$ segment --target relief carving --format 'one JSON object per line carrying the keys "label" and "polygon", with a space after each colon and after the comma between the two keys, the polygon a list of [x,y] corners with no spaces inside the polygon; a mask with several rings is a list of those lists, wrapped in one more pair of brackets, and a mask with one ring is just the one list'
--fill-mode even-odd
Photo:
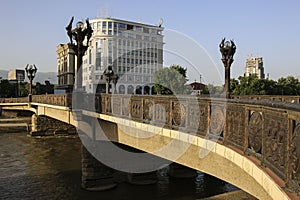
{"label": "relief carving", "polygon": [[224,114],[221,108],[219,107],[214,107],[212,110],[210,122],[210,133],[211,133],[216,136],[217,136],[221,135],[222,131],[223,131],[225,119]]}
{"label": "relief carving", "polygon": [[172,121],[173,125],[178,126],[184,127],[186,122],[186,107],[182,104],[178,102],[173,102],[172,107]]}
{"label": "relief carving", "polygon": [[248,138],[249,144],[249,148],[257,153],[261,152],[262,146],[262,117],[260,113],[258,112],[253,112],[249,120],[249,133]]}

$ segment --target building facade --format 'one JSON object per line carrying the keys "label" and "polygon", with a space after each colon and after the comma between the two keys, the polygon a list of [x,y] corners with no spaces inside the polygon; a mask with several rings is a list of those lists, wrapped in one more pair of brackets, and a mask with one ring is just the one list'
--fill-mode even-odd
{"label": "building facade", "polygon": [[265,78],[263,63],[263,58],[261,57],[251,57],[246,59],[246,63],[245,72],[244,76],[247,76],[256,74],[258,77],[259,78]]}
{"label": "building facade", "polygon": [[112,66],[113,71],[120,77],[116,87],[117,93],[126,94],[152,94],[153,88],[152,79],[155,71],[163,67],[163,37],[162,33],[163,29],[160,25],[158,26],[151,25],[111,18],[96,18],[89,21],[93,30],[93,34],[90,40],[89,46],[83,59],[83,86],[86,92],[105,92],[105,78],[103,75],[104,70],[110,66]]}
{"label": "building facade", "polygon": [[65,44],[59,44],[56,51],[57,55],[58,80],[58,84],[56,88],[56,91],[60,91],[62,93],[68,93],[72,92],[74,84],[75,78],[75,53],[73,49],[72,50],[71,45],[72,44],[69,43]]}
{"label": "building facade", "polygon": [[25,70],[15,69],[14,70],[10,70],[8,73],[8,80],[12,81],[15,80],[19,82],[23,82],[25,79]]}

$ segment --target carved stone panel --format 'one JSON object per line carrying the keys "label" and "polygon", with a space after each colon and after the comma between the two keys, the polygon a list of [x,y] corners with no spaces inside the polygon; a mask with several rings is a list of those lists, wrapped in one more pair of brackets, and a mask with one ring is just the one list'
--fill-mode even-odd
{"label": "carved stone panel", "polygon": [[106,96],[106,113],[112,113],[112,106],[111,97],[110,96]]}
{"label": "carved stone panel", "polygon": [[145,122],[149,123],[153,118],[153,101],[150,99],[145,99],[144,102],[144,107],[143,118]]}
{"label": "carved stone panel", "polygon": [[131,102],[131,118],[134,119],[141,120],[142,118],[142,101],[139,99],[132,99]]}
{"label": "carved stone panel", "polygon": [[226,115],[226,126],[227,124],[226,140],[227,140],[232,144],[233,144],[238,147],[242,148],[244,147],[245,139],[245,109],[243,106],[239,106],[234,104],[235,105],[228,105]]}
{"label": "carved stone panel", "polygon": [[187,128],[198,132],[198,134],[205,135],[207,134],[208,116],[208,109],[207,104],[199,103],[197,101],[197,103],[189,105],[188,120],[188,124]]}
{"label": "carved stone panel", "polygon": [[129,117],[130,107],[130,98],[122,98],[121,102],[122,100],[122,116],[124,116]]}
{"label": "carved stone panel", "polygon": [[300,123],[298,123],[298,124],[295,128],[292,136],[291,147],[291,152],[289,165],[290,169],[289,170],[290,174],[289,177],[295,182],[299,189],[300,183]]}
{"label": "carved stone panel", "polygon": [[253,112],[250,117],[249,121],[248,130],[249,130],[248,135],[248,140],[249,148],[255,152],[257,153],[261,152],[262,144],[262,117],[260,113],[258,112]]}
{"label": "carved stone panel", "polygon": [[119,114],[120,116],[121,110],[121,99],[119,97],[113,96],[112,99],[112,103],[113,101],[112,106],[112,112],[113,114],[118,116]]}
{"label": "carved stone panel", "polygon": [[169,101],[156,101],[153,107],[154,113],[154,123],[157,124],[169,125],[170,117],[170,108]]}
{"label": "carved stone panel", "polygon": [[212,106],[211,108],[210,125],[210,133],[211,133],[216,136],[220,136],[223,131],[225,122],[225,118],[223,110],[220,106]]}
{"label": "carved stone panel", "polygon": [[263,154],[265,161],[270,164],[272,168],[283,176],[285,174],[286,166],[287,147],[288,125],[287,117],[286,117],[278,112],[272,111],[273,112],[270,111],[266,113],[265,112],[264,123],[263,150]]}
{"label": "carved stone panel", "polygon": [[186,105],[181,104],[183,103],[177,102],[172,102],[172,125],[183,127],[186,125]]}

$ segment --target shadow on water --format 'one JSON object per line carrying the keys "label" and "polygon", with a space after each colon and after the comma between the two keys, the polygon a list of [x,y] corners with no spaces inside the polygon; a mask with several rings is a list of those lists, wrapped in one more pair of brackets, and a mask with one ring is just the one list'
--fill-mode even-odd
{"label": "shadow on water", "polygon": [[37,138],[29,137],[24,133],[0,133],[0,199],[98,199],[121,200],[143,199],[148,200],[156,199],[161,200],[167,199],[184,200],[196,199],[226,192],[236,190],[237,188],[225,182],[203,173],[197,172],[196,178],[170,178],[167,174],[167,168],[163,169],[158,172],[158,183],[151,185],[133,185],[125,182],[119,183],[115,189],[103,192],[91,192],[81,189],[81,143],[79,138],[75,136],[71,137],[45,137]]}

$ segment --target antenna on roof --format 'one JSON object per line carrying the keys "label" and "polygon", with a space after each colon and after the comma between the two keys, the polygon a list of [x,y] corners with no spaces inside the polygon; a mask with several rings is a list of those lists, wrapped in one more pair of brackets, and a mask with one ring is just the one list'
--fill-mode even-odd
{"label": "antenna on roof", "polygon": [[96,16],[96,18],[100,18],[101,17],[101,13],[100,9],[97,9],[96,13],[97,11]]}
{"label": "antenna on roof", "polygon": [[109,12],[110,8],[108,3],[106,3],[101,9],[101,18],[110,18],[110,13]]}

